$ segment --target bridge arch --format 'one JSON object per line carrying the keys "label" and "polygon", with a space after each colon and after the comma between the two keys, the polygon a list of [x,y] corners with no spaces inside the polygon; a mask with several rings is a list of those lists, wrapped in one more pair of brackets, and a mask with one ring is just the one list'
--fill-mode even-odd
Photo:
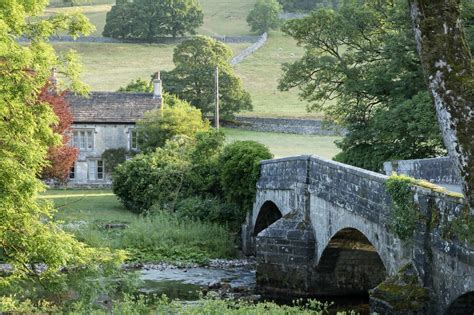
{"label": "bridge arch", "polygon": [[281,211],[277,205],[273,201],[267,200],[261,206],[256,219],[252,235],[256,236],[262,231],[275,222],[280,219],[283,215]]}
{"label": "bridge arch", "polygon": [[386,279],[388,275],[387,270],[376,248],[362,232],[357,229],[351,227],[347,227],[339,230],[332,236],[322,252],[320,259],[316,268],[317,273],[321,275],[320,284],[322,281],[324,287],[329,288],[327,294],[336,295],[350,295],[368,298],[368,292]]}
{"label": "bridge arch", "polygon": [[451,303],[448,307],[448,308],[445,314],[448,315],[455,315],[472,314],[474,309],[474,291],[470,291],[458,297],[453,301]]}

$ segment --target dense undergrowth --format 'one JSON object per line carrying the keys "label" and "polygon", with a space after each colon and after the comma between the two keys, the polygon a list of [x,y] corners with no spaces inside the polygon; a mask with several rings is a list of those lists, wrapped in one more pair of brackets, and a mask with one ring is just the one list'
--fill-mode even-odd
{"label": "dense undergrowth", "polygon": [[81,241],[93,247],[106,247],[114,249],[122,249],[128,251],[128,262],[166,262],[175,263],[190,262],[202,264],[213,258],[232,258],[235,254],[234,241],[225,226],[212,223],[184,218],[179,218],[173,214],[165,212],[158,212],[145,217],[138,216],[130,222],[125,229],[118,228],[112,229],[105,228],[103,224],[95,224],[91,222],[76,226],[72,225],[68,229]]}

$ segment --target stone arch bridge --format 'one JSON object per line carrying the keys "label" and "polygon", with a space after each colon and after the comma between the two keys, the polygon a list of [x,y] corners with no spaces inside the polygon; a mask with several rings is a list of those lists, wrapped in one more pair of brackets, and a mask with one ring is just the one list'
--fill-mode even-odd
{"label": "stone arch bridge", "polygon": [[419,216],[412,240],[402,241],[391,230],[392,202],[384,184],[388,176],[312,156],[295,157],[263,161],[261,165],[261,175],[257,185],[257,194],[253,210],[248,216],[242,231],[244,253],[257,255],[257,288],[263,295],[272,297],[329,297],[370,295],[371,310],[383,314],[474,314],[474,249],[465,242],[457,241],[445,231],[457,216],[467,209],[462,198],[421,187],[414,187],[414,200]]}

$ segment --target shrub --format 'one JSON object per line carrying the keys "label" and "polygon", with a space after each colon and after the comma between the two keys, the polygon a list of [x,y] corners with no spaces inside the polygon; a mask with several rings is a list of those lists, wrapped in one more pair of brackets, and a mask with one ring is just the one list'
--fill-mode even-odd
{"label": "shrub", "polygon": [[178,99],[174,96],[168,96],[165,101],[173,106],[165,106],[163,110],[159,109],[153,110],[145,113],[144,118],[138,122],[138,128],[140,148],[145,151],[151,151],[164,145],[166,141],[177,135],[184,135],[192,137],[199,131],[205,131],[209,129],[210,125],[207,120],[203,120],[201,111],[193,107],[188,103]]}
{"label": "shrub", "polygon": [[105,170],[107,173],[111,173],[118,165],[123,163],[126,161],[127,155],[129,152],[124,148],[118,148],[114,149],[108,149],[103,152],[102,157],[104,161]]}
{"label": "shrub", "polygon": [[220,180],[225,197],[228,202],[233,203],[239,206],[241,210],[241,218],[245,215],[247,211],[252,205],[255,197],[256,189],[256,183],[259,177],[260,163],[261,160],[272,158],[272,155],[267,147],[257,142],[251,141],[238,141],[226,146],[221,154],[219,163],[221,171],[220,174]]}
{"label": "shrub", "polygon": [[163,148],[157,148],[156,151],[146,154],[140,154],[120,165],[116,169],[113,174],[112,180],[113,184],[112,187],[114,192],[122,202],[126,208],[134,212],[141,213],[146,212],[152,205],[156,203],[167,209],[173,209],[176,201],[181,193],[186,174],[189,172],[190,166],[189,161],[190,139],[185,137],[179,137],[167,142]]}

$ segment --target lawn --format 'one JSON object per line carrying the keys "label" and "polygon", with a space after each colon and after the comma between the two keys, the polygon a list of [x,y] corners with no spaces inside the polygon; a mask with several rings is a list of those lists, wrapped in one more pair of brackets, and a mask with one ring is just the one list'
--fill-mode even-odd
{"label": "lawn", "polygon": [[228,142],[239,140],[251,140],[259,142],[269,147],[275,158],[300,155],[311,154],[317,155],[329,159],[335,156],[340,151],[333,142],[341,137],[331,136],[319,136],[307,135],[287,134],[249,131],[237,129],[223,128]]}
{"label": "lawn", "polygon": [[[176,45],[172,44],[134,44],[100,43],[55,43],[54,47],[59,52],[67,51],[72,49],[78,52],[81,57],[83,68],[82,80],[86,83],[90,85],[92,90],[103,91],[114,91],[127,84],[133,79],[142,78],[148,79],[150,75],[158,70],[171,70],[175,67],[172,61],[173,50]],[[229,44],[235,54],[247,47],[249,43]]]}
{"label": "lawn", "polygon": [[48,190],[40,195],[40,199],[45,200],[49,200],[53,202],[55,207],[58,211],[55,215],[56,219],[67,222],[87,221],[90,222],[129,222],[138,217],[124,208],[116,196],[109,190],[87,190],[65,189]]}

